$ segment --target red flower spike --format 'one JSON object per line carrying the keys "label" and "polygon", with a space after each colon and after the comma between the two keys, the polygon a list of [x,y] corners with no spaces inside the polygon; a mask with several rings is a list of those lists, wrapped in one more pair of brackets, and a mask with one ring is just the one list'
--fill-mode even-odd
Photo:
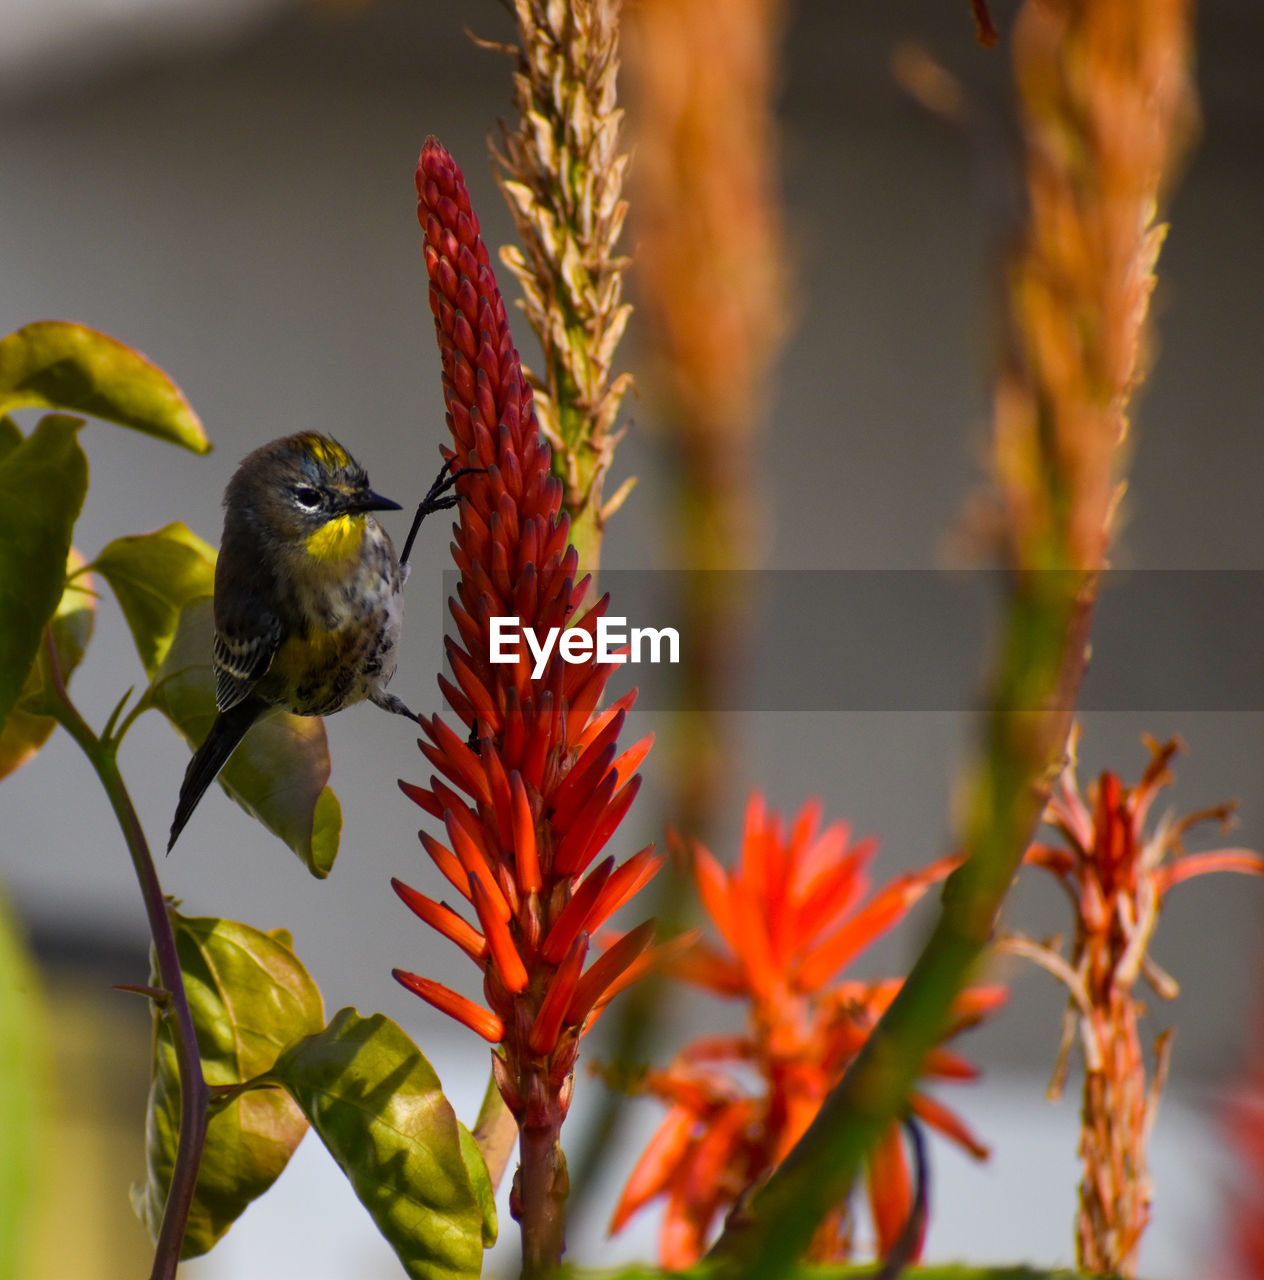
{"label": "red flower spike", "polygon": [[501,1020],[494,1014],[439,983],[401,969],[392,969],[392,976],[402,985],[442,1012],[462,1023],[491,1043],[497,1045],[503,1038],[505,1029]]}
{"label": "red flower spike", "polygon": [[437,803],[433,795],[429,790],[407,782],[401,779],[396,781],[402,793],[434,817],[442,818],[442,809]]}
{"label": "red flower spike", "polygon": [[[583,973],[582,935],[633,895],[660,865],[646,854],[579,880],[610,840],[640,785],[635,773],[649,743],[621,749],[618,742],[634,693],[598,712],[613,664],[551,662],[539,680],[523,644],[516,663],[491,662],[491,619],[511,616],[543,635],[551,626],[595,629],[609,601],[580,614],[587,583],[570,538],[561,482],[550,473],[551,451],[539,431],[530,390],[508,328],[506,312],[460,171],[443,147],[431,139],[422,150],[417,169],[418,214],[440,360],[453,466],[483,469],[458,478],[452,558],[462,576],[450,608],[456,631],[444,641],[451,674],[439,686],[459,724],[434,717],[424,722],[424,755],[436,771],[427,789],[404,784],[404,792],[445,825],[443,841],[427,839],[427,852],[472,901],[481,928],[463,932],[423,895],[409,901],[447,936],[482,936],[484,949],[477,958],[499,1045],[494,1061],[496,1084],[537,1154],[547,1149],[568,1109],[578,1041],[601,1005],[632,973],[649,936],[618,944]],[[486,1034],[490,1025],[419,979],[422,996]],[[530,1168],[525,1144],[521,1192],[546,1184],[539,1154]]]}
{"label": "red flower spike", "polygon": [[[575,874],[581,873],[601,851],[623,819],[639,791],[641,784],[641,775],[636,775],[616,793],[612,801],[600,816],[594,831],[585,843],[574,839],[564,858],[560,849],[558,857],[558,870]],[[565,838],[569,841],[574,831]]]}
{"label": "red flower spike", "polygon": [[596,898],[585,926],[591,932],[598,928],[655,875],[662,865],[663,857],[654,858],[654,845],[650,844],[632,856],[613,873]]}
{"label": "red flower spike", "polygon": [[513,848],[514,830],[511,794],[509,780],[501,758],[494,744],[488,742],[485,750],[481,752],[491,789],[496,843],[502,848]]}
{"label": "red flower spike", "polygon": [[602,818],[612,802],[617,784],[617,777],[607,772],[589,791],[582,807],[564,834],[555,859],[558,870],[576,875],[582,870],[582,856],[591,841]]}
{"label": "red flower spike", "polygon": [[422,719],[421,724],[434,743],[433,749],[424,743],[418,743],[428,758],[457,785],[480,803],[488,803],[491,798],[480,760],[459,736],[435,717],[428,720]]}
{"label": "red flower spike", "polygon": [[512,691],[506,690],[505,708],[501,740],[502,757],[507,767],[520,774],[524,781],[535,787],[534,781],[523,772],[525,752],[527,741],[527,727],[519,704]]}
{"label": "red flower spike", "polygon": [[609,983],[594,1005],[593,1013],[585,1030],[590,1029],[597,1016],[614,997],[646,976],[652,971],[667,968],[681,952],[694,944],[698,931],[694,930],[642,951],[620,974]]}
{"label": "red flower spike", "polygon": [[635,743],[615,760],[613,767],[617,775],[620,787],[624,786],[640,767],[654,743],[655,735],[651,733]]}
{"label": "red flower spike", "polygon": [[573,940],[561,963],[554,973],[528,1036],[528,1043],[534,1053],[550,1054],[557,1044],[564,1017],[573,998],[587,952],[589,939],[587,933],[580,933]]}
{"label": "red flower spike", "polygon": [[[508,902],[498,883],[490,866],[470,837],[449,809],[445,814],[445,825],[454,853],[470,879],[478,883],[486,896],[488,908],[501,923],[508,921],[512,913]],[[470,900],[475,901],[471,891]]]}
{"label": "red flower spike", "polygon": [[609,857],[590,872],[576,888],[570,901],[554,923],[544,941],[542,954],[549,963],[560,964],[575,938],[582,931],[592,932],[601,921],[596,921],[589,927],[590,917],[593,913],[593,908],[609,879],[614,863],[613,857]]}
{"label": "red flower spike", "polygon": [[468,899],[468,874],[451,851],[424,831],[419,831],[419,837],[426,851],[445,878],[464,896]]}
{"label": "red flower spike", "polygon": [[456,821],[484,859],[490,862],[492,859],[486,833],[477,816],[460,795],[447,786],[438,777],[431,775],[430,788],[441,809],[440,816],[446,824],[450,819]]}
{"label": "red flower spike", "polygon": [[573,1024],[581,1023],[596,1004],[600,1001],[607,990],[652,942],[655,927],[653,920],[645,922],[627,933],[609,948],[589,969],[579,981],[566,1015],[566,1022]]}
{"label": "red flower spike", "polygon": [[610,720],[621,713],[629,712],[636,701],[637,691],[634,689],[614,703],[594,716],[576,744],[581,750],[587,748],[607,726]]}
{"label": "red flower spike", "polygon": [[524,780],[539,792],[544,793],[545,774],[554,736],[550,728],[555,711],[552,694],[546,691],[541,695],[537,721],[532,725],[533,731],[527,742],[521,768]]}
{"label": "red flower spike", "polygon": [[460,689],[445,677],[440,675],[437,679],[444,698],[462,723],[470,726],[476,717],[473,705]]}
{"label": "red flower spike", "polygon": [[[749,1005],[745,1034],[703,1037],[686,1045],[666,1071],[650,1073],[645,1089],[673,1107],[649,1148],[656,1156],[625,1193],[615,1217],[620,1227],[637,1208],[661,1195],[667,1200],[659,1259],[669,1267],[690,1267],[705,1250],[712,1228],[745,1190],[765,1177],[802,1135],[899,990],[901,981],[839,982],[836,971],[859,949],[903,917],[920,895],[960,861],[944,858],[920,872],[898,878],[867,902],[865,869],[876,847],[870,839],[852,843],[845,823],[820,831],[821,806],[812,802],[788,825],[755,794],[747,807],[741,855],[735,867],[726,868],[700,845],[690,851],[691,870],[719,943],[699,943],[656,958],[674,974],[723,996],[743,996]],[[906,1158],[897,1125],[866,1167],[884,1248],[902,1234],[913,1202]],[[937,1101],[915,1092],[910,1105],[935,1128],[978,1157],[984,1148],[962,1122]],[[809,1256],[818,1261],[843,1261],[851,1248],[842,1204],[818,1231]],[[949,1037],[976,1022],[1004,998],[997,987],[966,991],[956,1002]],[[937,1046],[922,1073],[950,1080],[974,1077],[974,1069],[957,1055]],[[625,973],[651,961],[642,956]]]}
{"label": "red flower spike", "polygon": [[418,917],[452,941],[476,962],[481,962],[488,952],[487,940],[446,904],[437,902],[393,877],[390,884],[398,896]]}
{"label": "red flower spike", "polygon": [[557,788],[553,814],[554,829],[565,835],[575,823],[583,806],[593,795],[595,787],[610,775],[609,791],[612,796],[617,784],[617,775],[609,772],[617,754],[617,744],[612,742],[601,751],[591,749],[580,756],[572,770]]}
{"label": "red flower spike", "polygon": [[512,812],[513,843],[518,886],[525,894],[538,893],[542,886],[541,870],[539,863],[534,820],[525,786],[520,773],[515,770],[510,776]]}
{"label": "red flower spike", "polygon": [[478,877],[471,873],[469,881],[472,901],[482,926],[496,971],[503,985],[514,995],[524,990],[528,981],[528,974],[507,927],[498,910],[497,905]]}

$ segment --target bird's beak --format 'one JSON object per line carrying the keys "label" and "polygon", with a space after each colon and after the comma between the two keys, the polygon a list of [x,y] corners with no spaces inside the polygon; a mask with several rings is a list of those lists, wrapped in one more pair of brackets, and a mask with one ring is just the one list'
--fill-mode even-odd
{"label": "bird's beak", "polygon": [[345,505],[345,511],[352,514],[365,512],[378,511],[398,510],[402,509],[400,504],[371,491],[365,491],[347,498]]}

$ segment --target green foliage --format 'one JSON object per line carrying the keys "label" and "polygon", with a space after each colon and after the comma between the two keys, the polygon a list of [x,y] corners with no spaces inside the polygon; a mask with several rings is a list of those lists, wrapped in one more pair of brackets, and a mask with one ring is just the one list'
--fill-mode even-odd
{"label": "green foliage", "polygon": [[[244,924],[216,918],[185,918],[171,911],[182,973],[197,1032],[204,1076],[211,1087],[236,1085],[269,1071],[285,1047],[321,1028],[325,1018],[319,989],[291,949],[292,937],[282,929],[266,933]],[[302,1113],[282,1089],[246,1091],[211,1113],[196,1190],[181,1255],[188,1258],[208,1251],[256,1197],[264,1193],[280,1174],[308,1128]],[[179,1078],[170,1020],[158,1014],[154,1073],[147,1117],[147,1180],[134,1194],[136,1209],[156,1239],[175,1159],[179,1124]]]}
{"label": "green foliage", "polygon": [[[45,670],[37,655],[29,670],[19,696],[0,733],[0,779],[12,772],[36,754],[55,728],[56,720],[43,712],[48,691],[45,687]],[[63,678],[67,680],[81,661],[93,631],[95,616],[95,597],[91,589],[91,578],[71,576],[83,568],[83,558],[72,547],[66,567],[66,585],[49,626]]]}
{"label": "green foliage", "polygon": [[458,1126],[462,1157],[482,1218],[482,1237],[484,1246],[489,1248],[496,1243],[498,1231],[498,1217],[495,1202],[495,1192],[487,1165],[479,1148],[477,1141],[469,1129],[458,1120]]}
{"label": "green foliage", "polygon": [[[327,784],[331,769],[324,722],[318,717],[301,717],[278,711],[266,716],[252,728],[219,775],[220,784],[244,809],[285,842],[316,877],[327,877],[337,854],[342,820],[340,803]],[[213,616],[211,600],[204,597],[192,601],[181,610],[174,635],[144,699],[162,711],[192,746],[197,747],[208,733],[216,713],[212,659]]]}
{"label": "green foliage", "polygon": [[181,611],[190,601],[213,595],[216,551],[180,522],[174,522],[152,533],[118,538],[106,545],[92,565],[109,582],[123,610],[147,676],[152,679],[168,652],[175,637]]}
{"label": "green foliage", "polygon": [[41,1094],[47,1074],[44,1014],[38,979],[5,898],[0,896],[0,1141],[0,1277],[26,1275],[29,1229],[38,1193],[41,1156],[44,1146],[40,1130],[43,1111]]}
{"label": "green foliage", "polygon": [[203,454],[211,450],[200,421],[175,383],[159,368],[134,349],[85,326],[57,321],[31,323],[0,341],[0,413],[26,407],[68,410],[117,423]]}
{"label": "green foliage", "polygon": [[84,422],[74,418],[51,414],[42,420],[28,439],[14,440],[12,423],[5,420],[0,471],[0,729],[22,695],[39,650],[44,627],[55,614],[62,599],[73,528],[87,491],[88,464],[76,437]]}
{"label": "green foliage", "polygon": [[364,1018],[350,1008],[337,1014],[326,1030],[290,1048],[267,1077],[284,1085],[301,1107],[413,1280],[459,1280],[480,1275],[484,1241],[496,1232],[488,1214],[492,1198],[486,1170],[472,1141],[465,1140],[435,1073],[417,1047],[396,1024],[379,1014]]}

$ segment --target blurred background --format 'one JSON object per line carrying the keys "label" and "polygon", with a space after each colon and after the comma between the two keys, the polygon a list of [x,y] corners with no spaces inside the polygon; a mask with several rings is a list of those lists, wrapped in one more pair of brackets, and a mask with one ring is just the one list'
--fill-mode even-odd
{"label": "blurred background", "polygon": [[[492,0],[382,0],[343,8],[276,0],[1,0],[0,9],[1,332],[44,317],[82,321],[143,350],[175,378],[203,418],[216,451],[202,459],[103,423],[82,433],[93,478],[75,544],[90,558],[108,539],[180,520],[217,542],[222,488],[242,455],[271,437],[305,428],[339,436],[385,493],[408,505],[432,479],[445,427],[411,179],[420,142],[436,133],[463,165],[490,246],[508,241],[512,227],[487,163],[486,138],[511,112],[508,60],[463,34],[511,39],[509,18]],[[758,498],[744,560],[750,568],[904,570],[937,567],[980,479],[996,340],[992,302],[997,259],[1013,205],[1005,179],[1010,119],[1007,52],[977,47],[966,4],[895,0],[881,6],[803,5],[787,11],[779,94],[784,240],[791,271],[787,346],[767,382],[767,428],[752,446]],[[1156,306],[1156,366],[1134,415],[1136,456],[1114,562],[1130,569],[1242,569],[1243,590],[1258,590],[1263,563],[1264,237],[1263,9],[1253,0],[1211,0],[1198,17],[1202,134],[1173,202]],[[147,937],[141,901],[103,794],[78,751],[63,734],[0,788],[0,877],[42,965],[56,1052],[49,1090],[56,1117],[40,1277],[123,1278],[145,1270],[150,1245],[125,1203],[128,1184],[143,1174],[142,1122],[150,1032],[146,1007],[110,984],[145,980]],[[345,811],[341,858],[328,882],[314,882],[286,850],[213,789],[161,873],[185,911],[290,928],[332,1011],[346,1004],[396,1017],[426,1050],[468,1122],[485,1083],[485,1052],[390,980],[397,964],[476,994],[472,965],[444,951],[390,893],[392,874],[432,891],[435,877],[415,838],[421,815],[394,786],[429,775],[405,723],[363,706],[330,720],[333,780]],[[1165,913],[1154,954],[1183,984],[1177,1001],[1152,1011],[1152,1029],[1177,1026],[1171,1085],[1153,1142],[1157,1207],[1141,1266],[1155,1280],[1201,1275],[1219,1246],[1222,1192],[1232,1173],[1220,1117],[1258,1015],[1264,884],[1213,876],[1179,888]],[[995,1149],[988,1166],[936,1151],[929,1257],[1071,1262],[1075,1171],[1075,1084],[1059,1107],[1043,1101],[1063,1002],[1050,980],[1012,967],[1011,1006],[959,1045],[986,1073],[950,1097]],[[880,881],[949,850],[952,785],[974,722],[961,711],[730,711],[721,722],[728,751],[712,847],[731,859],[750,786],[787,811],[820,794],[828,815],[881,838]],[[183,1268],[190,1280],[331,1280],[396,1276],[399,1267],[316,1140],[310,1137],[280,1181],[209,1257]],[[1142,732],[1187,743],[1168,802],[1183,812],[1233,797],[1242,803],[1235,845],[1264,848],[1264,712],[1243,710],[1095,712],[1085,717],[1081,778],[1110,766],[1131,782],[1146,764]],[[603,563],[618,569],[678,568],[669,447],[649,379],[627,402],[614,482],[635,474],[641,483],[607,530]],[[394,689],[421,711],[437,709],[447,525],[431,522],[414,552],[406,643]],[[571,1237],[571,1257],[590,1264],[652,1253],[652,1214],[614,1243],[603,1236],[614,1193],[659,1112],[634,1102],[613,1149],[609,1184],[592,1188]],[[188,755],[165,723],[151,715],[131,730],[121,761],[153,843],[166,831]],[[961,79],[984,126],[968,137],[924,113],[895,83],[891,58],[904,43],[917,42]],[[120,611],[107,595],[74,695],[96,725],[141,673]],[[662,836],[670,754],[658,750],[620,842],[624,854]],[[1007,907],[1007,923],[1035,936],[1068,928],[1053,885],[1022,880]],[[866,954],[861,977],[902,971],[921,939],[924,913]],[[603,1087],[579,1081],[572,1141]],[[795,622],[783,619],[779,649],[747,655],[751,663],[786,661]],[[638,373],[644,337],[634,316],[622,357]],[[512,1265],[515,1227],[503,1213],[500,1266]],[[670,714],[634,724],[671,738]],[[529,364],[534,344],[524,323],[515,332]]]}

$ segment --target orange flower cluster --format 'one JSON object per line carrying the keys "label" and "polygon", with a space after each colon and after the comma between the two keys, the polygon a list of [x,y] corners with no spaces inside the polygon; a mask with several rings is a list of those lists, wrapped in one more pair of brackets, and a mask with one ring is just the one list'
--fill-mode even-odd
{"label": "orange flower cluster", "polygon": [[1069,961],[1055,948],[1020,937],[1007,939],[1003,948],[1033,960],[1061,980],[1070,994],[1050,1096],[1059,1095],[1077,1033],[1086,1058],[1081,1149],[1083,1168],[1076,1238],[1080,1267],[1095,1272],[1135,1276],[1140,1241],[1150,1216],[1151,1188],[1146,1159],[1146,1139],[1153,1122],[1167,1066],[1170,1039],[1165,1031],[1156,1042],[1157,1067],[1149,1084],[1138,1028],[1143,1007],[1133,990],[1142,975],[1159,997],[1171,999],[1178,985],[1155,961],[1148,950],[1168,890],[1182,881],[1216,870],[1264,874],[1264,857],[1235,847],[1187,855],[1182,840],[1191,827],[1212,820],[1227,822],[1233,806],[1221,805],[1176,819],[1166,816],[1148,832],[1145,825],[1157,793],[1172,779],[1168,764],[1180,748],[1176,739],[1163,744],[1147,739],[1152,759],[1135,787],[1124,787],[1116,774],[1106,771],[1083,799],[1070,766],[1045,810],[1045,821],[1063,837],[1064,844],[1035,843],[1026,852],[1026,861],[1050,871],[1068,892],[1074,906],[1075,930]]}
{"label": "orange flower cluster", "polygon": [[555,651],[540,679],[532,679],[529,658],[507,665],[490,662],[490,619],[510,615],[540,632],[575,624],[592,632],[608,605],[604,597],[576,623],[572,620],[585,591],[561,506],[562,486],[550,473],[550,449],[540,434],[527,384],[463,177],[448,152],[432,138],[421,152],[416,179],[430,297],[442,359],[444,394],[457,464],[484,472],[461,476],[454,554],[462,579],[451,609],[461,639],[447,642],[455,682],[439,678],[447,702],[468,731],[468,739],[437,716],[423,720],[422,751],[437,772],[424,787],[401,781],[402,791],[443,824],[443,839],[420,833],[427,854],[473,911],[476,921],[396,880],[397,894],[421,919],[455,943],[483,970],[486,1008],[425,977],[397,969],[401,984],[501,1047],[492,1059],[500,1092],[520,1125],[554,1131],[566,1113],[579,1038],[598,1010],[647,966],[652,921],[628,932],[585,969],[593,933],[652,877],[661,863],[650,845],[617,867],[612,857],[597,861],[635,797],[649,737],[621,753],[617,742],[635,692],[601,712],[596,711],[613,664],[569,664]]}
{"label": "orange flower cluster", "polygon": [[[788,830],[757,792],[748,803],[740,864],[727,872],[703,846],[693,846],[691,864],[699,896],[722,942],[699,944],[673,966],[680,976],[716,994],[748,1001],[748,1029],[741,1035],[704,1037],[688,1045],[667,1069],[650,1073],[645,1087],[671,1108],[628,1180],[610,1225],[617,1232],[640,1207],[661,1196],[668,1201],[659,1244],[661,1261],[670,1268],[688,1267],[702,1255],[715,1221],[783,1159],[811,1121],[901,986],[901,979],[872,982],[837,981],[837,976],[867,945],[898,923],[917,900],[958,863],[956,858],[942,858],[921,871],[898,877],[863,903],[869,884],[866,868],[878,848],[872,838],[849,843],[849,829],[841,822],[820,831],[821,803],[806,804]],[[898,1124],[892,1125],[868,1160],[867,1181],[880,1249],[885,1253],[897,1242],[914,1207],[912,1181]],[[926,1094],[911,1098],[912,1113],[980,1158],[987,1150],[954,1113]],[[978,1022],[1006,998],[1002,988],[975,988],[960,996],[948,1037]],[[851,1253],[845,1205],[819,1231],[812,1256],[838,1261]],[[925,1063],[926,1076],[946,1080],[973,1079],[976,1069],[957,1054],[940,1046]],[[760,1082],[755,1092],[741,1082],[752,1075]]]}

